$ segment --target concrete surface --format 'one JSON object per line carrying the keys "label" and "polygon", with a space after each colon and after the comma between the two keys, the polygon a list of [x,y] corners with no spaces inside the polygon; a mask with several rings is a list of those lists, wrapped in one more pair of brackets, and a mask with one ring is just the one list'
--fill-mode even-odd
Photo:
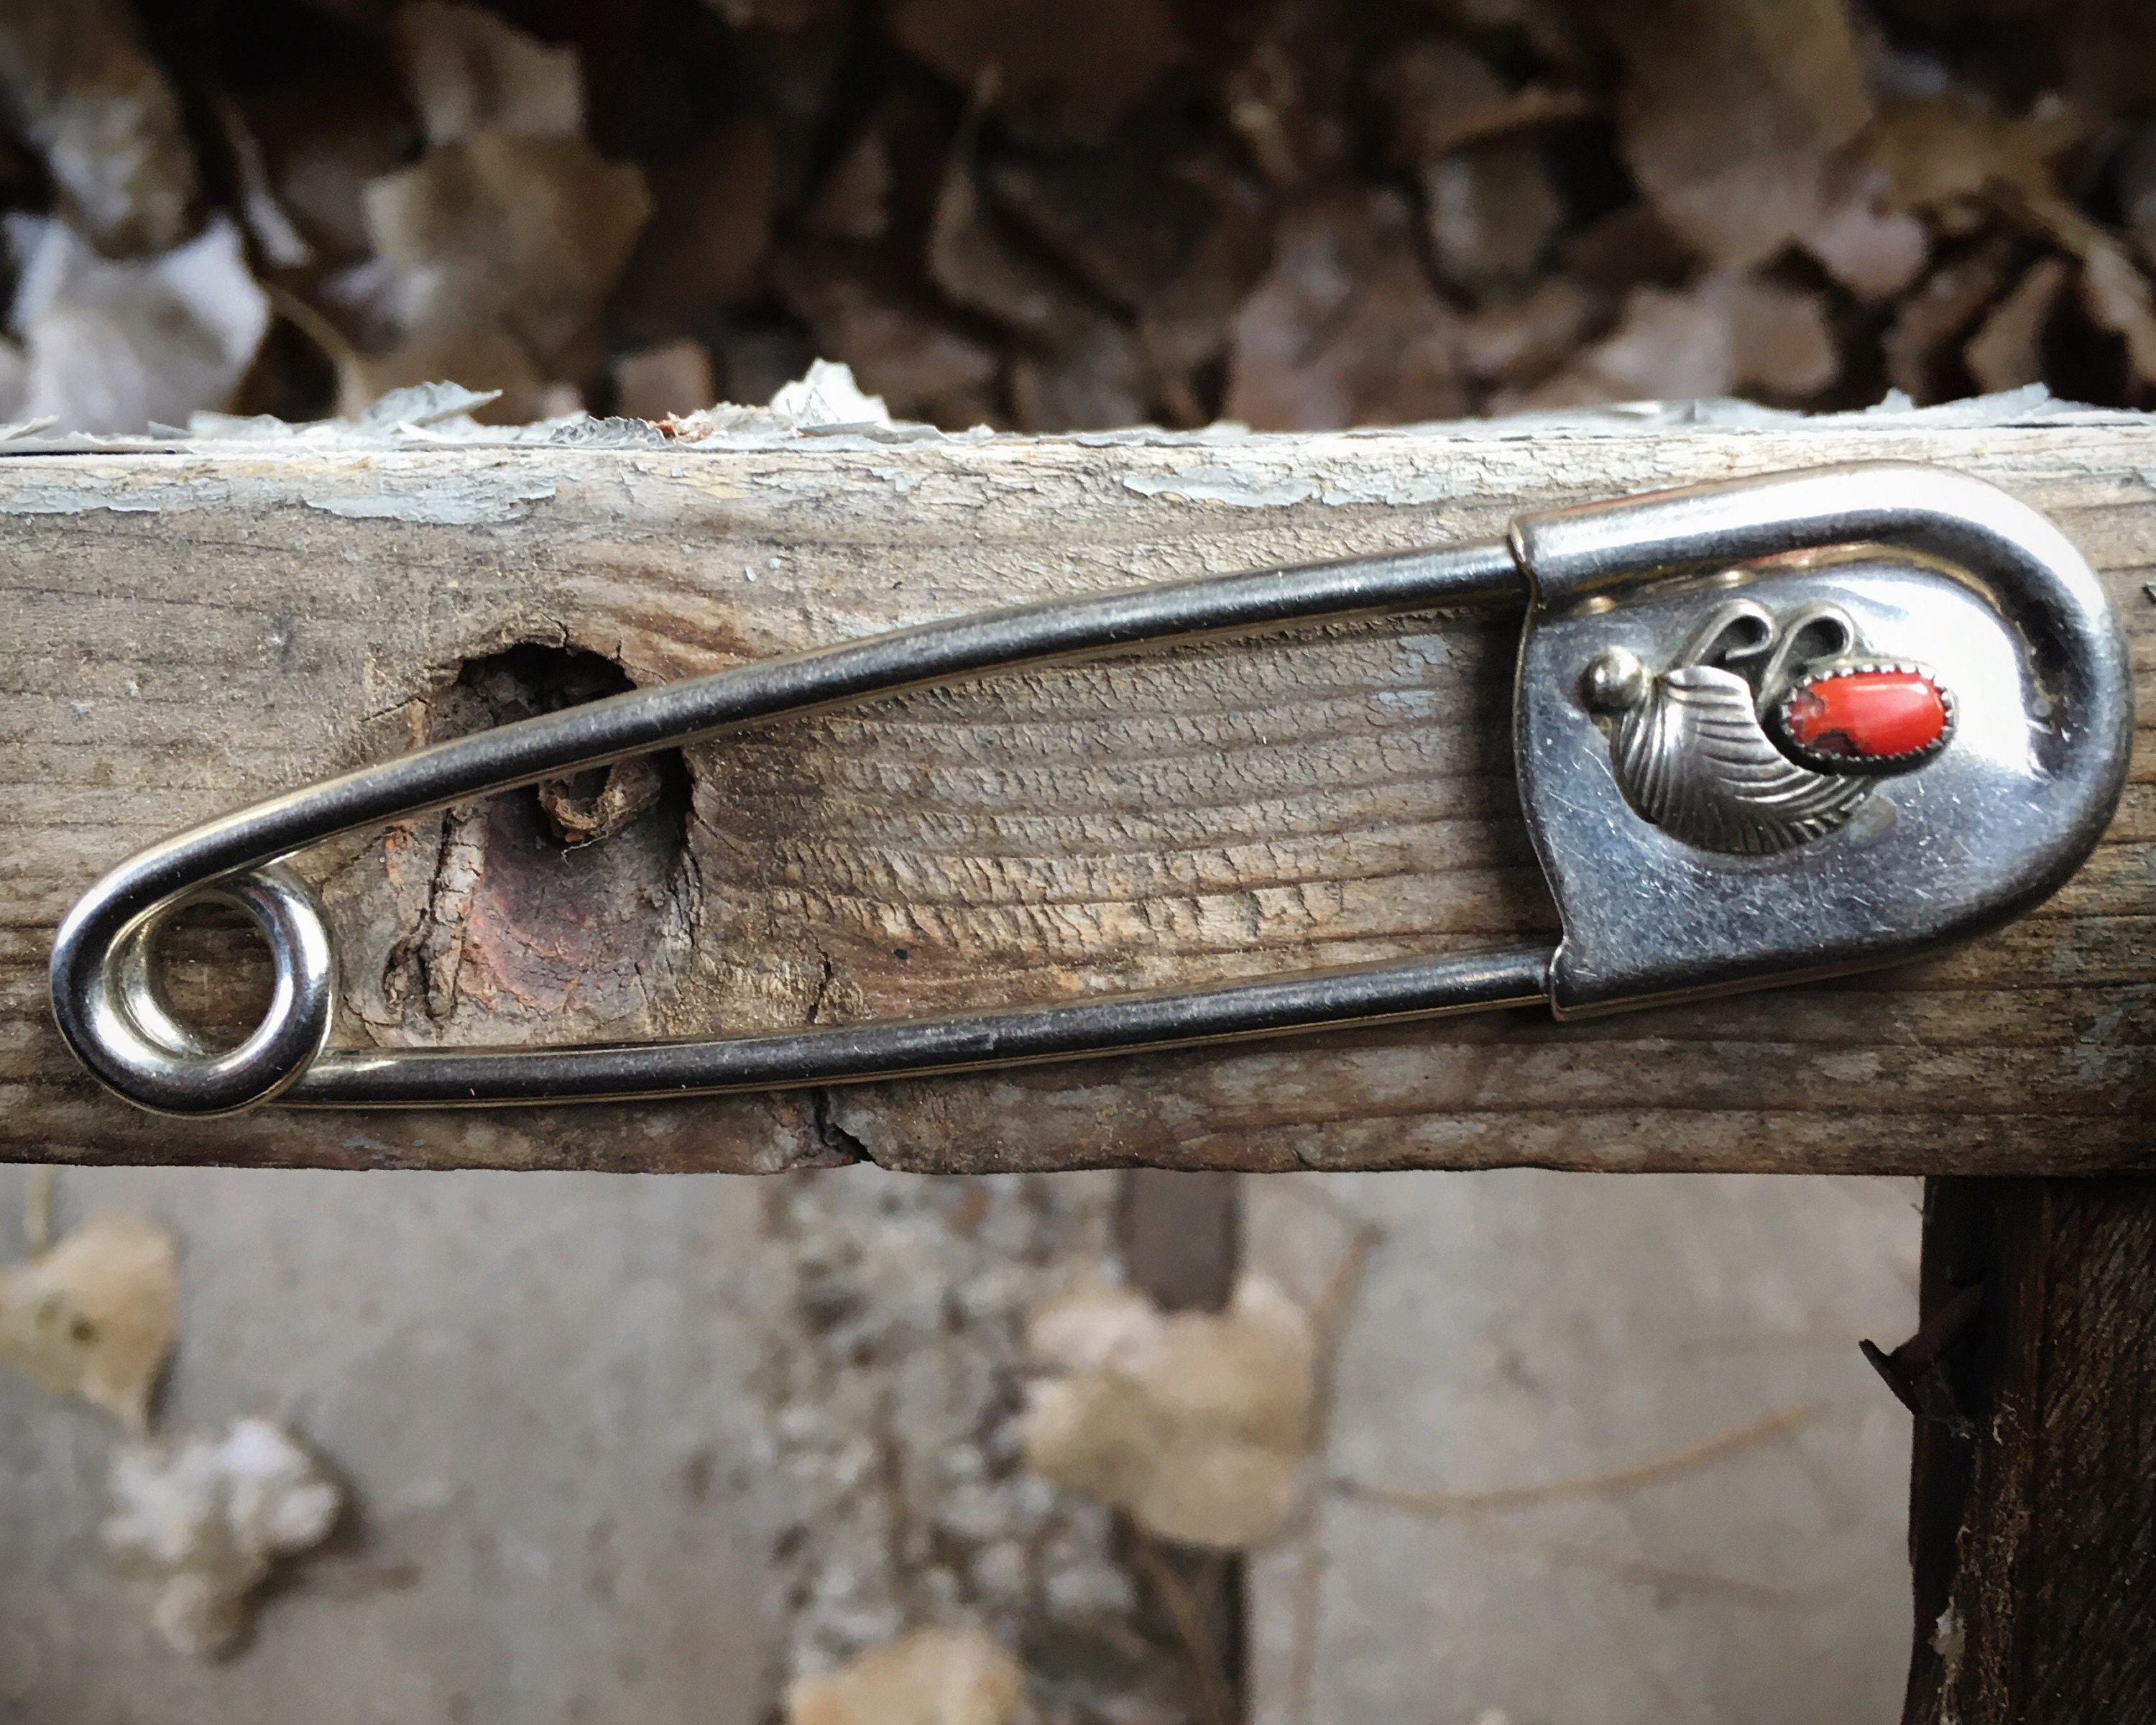
{"label": "concrete surface", "polygon": [[[0,1717],[28,1725],[415,1725],[627,1720],[749,1725],[768,1694],[753,1476],[740,1461],[739,1406],[755,1360],[749,1334],[728,1311],[727,1266],[751,1220],[754,1187],[722,1180],[569,1174],[451,1176],[149,1169],[63,1172],[57,1185],[60,1226],[102,1206],[147,1208],[180,1235],[184,1288],[180,1348],[157,1425],[165,1434],[210,1428],[249,1410],[283,1416],[355,1486],[361,1511],[264,1604],[251,1646],[221,1664],[195,1664],[164,1648],[97,1547],[111,1423],[0,1370]],[[0,1168],[0,1255],[12,1256],[26,1169]]]}
{"label": "concrete surface", "polygon": [[[1339,1357],[1337,1409],[1313,1523],[1254,1560],[1249,1583],[1255,1725],[1368,1721],[1468,1725],[1496,1712],[1512,1725],[1890,1725],[1897,1719],[1912,1630],[1904,1538],[1909,1421],[1857,1353],[1860,1335],[1897,1343],[1914,1327],[1917,1183],[1734,1176],[1595,1176],[1508,1173],[1293,1177],[1245,1185],[1247,1259],[1306,1293],[1320,1287],[1358,1219],[1383,1228]],[[1526,1486],[1630,1467],[1805,1404],[1817,1410],[1794,1431],[1650,1485],[1504,1510],[1434,1517],[1352,1496],[1352,1483],[1472,1490]]]}
{"label": "concrete surface", "polygon": [[[920,1178],[856,1167],[770,1178],[331,1173],[197,1169],[63,1171],[58,1225],[103,1207],[144,1208],[182,1240],[182,1337],[155,1429],[183,1435],[254,1411],[285,1418],[343,1474],[357,1507],[326,1549],[299,1559],[266,1599],[252,1644],[222,1664],[193,1664],[161,1645],[96,1544],[114,1431],[108,1420],[0,1369],[0,1719],[10,1725],[746,1725],[770,1717],[785,1683],[925,1623],[978,1622],[1027,1659],[1034,1725],[1112,1720],[1126,1704],[1163,1725],[1180,1719],[1180,1651],[1143,1625],[1110,1514],[1024,1471],[1017,1431],[1026,1376],[1024,1313],[1077,1264],[1108,1250],[1115,1177]],[[0,1258],[13,1257],[28,1170],[0,1167]]]}
{"label": "concrete surface", "polygon": [[[182,1240],[182,1337],[157,1430],[177,1435],[261,1410],[290,1420],[352,1482],[361,1512],[265,1602],[251,1646],[224,1664],[194,1665],[163,1648],[96,1547],[110,1424],[0,1371],[0,1719],[13,1725],[422,1725],[440,1722],[757,1725],[788,1678],[913,1623],[978,1616],[1027,1659],[1043,1719],[1178,1719],[1174,1664],[1140,1638],[1106,1520],[1016,1474],[1012,1428],[1026,1369],[1016,1338],[1026,1306],[1108,1238],[1111,1177],[914,1180],[858,1168],[780,1178],[105,1170],[59,1175],[59,1224],[108,1205],[148,1208]],[[1791,1404],[1822,1404],[1798,1433],[1649,1489],[1440,1522],[1327,1493],[1314,1548],[1293,1536],[1253,1561],[1250,1590],[1256,1725],[1466,1725],[1496,1707],[1517,1725],[1810,1725],[1894,1719],[1908,1619],[1902,1545],[1907,1424],[1854,1352],[1860,1332],[1895,1342],[1911,1327],[1917,1225],[1912,1183],[1501,1174],[1245,1181],[1246,1258],[1306,1291],[1318,1286],[1358,1214],[1388,1228],[1347,1338],[1327,1476],[1392,1485],[1509,1486],[1633,1463]],[[13,1256],[27,1169],[0,1168],[0,1258]],[[1318,1609],[1296,1679],[1297,1609],[1308,1596]]]}

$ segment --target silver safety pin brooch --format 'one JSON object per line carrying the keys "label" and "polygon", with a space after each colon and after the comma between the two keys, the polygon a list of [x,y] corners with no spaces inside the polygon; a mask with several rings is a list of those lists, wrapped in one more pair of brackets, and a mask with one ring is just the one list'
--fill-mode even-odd
{"label": "silver safety pin brooch", "polygon": [[[264,1103],[346,1107],[567,1102],[839,1083],[1150,1049],[1544,1002],[1561,1018],[1861,970],[1916,957],[2005,922],[2054,892],[2090,854],[2120,798],[2133,731],[2124,643],[2087,562],[2041,514],[1974,478],[1931,467],[1866,463],[1718,484],[1517,517],[1504,541],[1197,579],[963,617],[619,696],[440,744],[253,805],[145,849],[96,881],[60,924],[50,964],[53,1010],[68,1045],[102,1083],[144,1109],[213,1114]],[[336,1003],[336,953],[321,905],[283,858],[331,836],[778,717],[998,669],[1331,618],[1510,603],[1526,605],[1513,724],[1524,817],[1561,916],[1560,943],[1036,1007],[714,1040],[512,1049],[382,1050],[327,1046]],[[208,897],[239,908],[261,928],[275,978],[264,1020],[237,1047],[211,1049],[168,1006],[151,951],[157,929],[177,907]]]}

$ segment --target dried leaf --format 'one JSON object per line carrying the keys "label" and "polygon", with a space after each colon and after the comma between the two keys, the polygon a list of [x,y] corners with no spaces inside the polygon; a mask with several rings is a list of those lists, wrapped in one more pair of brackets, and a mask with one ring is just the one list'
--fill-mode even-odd
{"label": "dried leaf", "polygon": [[1920,405],[1943,399],[1946,385],[1940,373],[1940,358],[1958,344],[2008,281],[2017,249],[2009,237],[1995,234],[1971,249],[1948,259],[1927,278],[1917,291],[1903,300],[1882,343],[1888,381]]}
{"label": "dried leaf", "polygon": [[1165,1538],[1221,1548],[1247,1548],[1271,1537],[1291,1511],[1314,1399],[1316,1343],[1308,1316],[1268,1279],[1244,1276],[1224,1313],[1161,1313],[1142,1295],[1096,1281],[1082,1283],[1034,1314],[1027,1335],[1033,1351],[1067,1373],[1037,1386],[1024,1423],[1029,1463],[1054,1481],[1128,1511],[1142,1527]]}
{"label": "dried leaf", "polygon": [[2081,280],[2081,302],[2093,323],[2123,339],[2133,377],[2143,386],[2156,385],[2156,296],[2153,296],[2149,280],[2116,244],[2092,248],[2083,255]]}
{"label": "dried leaf", "polygon": [[1460,333],[1460,359],[1467,375],[1480,383],[1523,384],[1545,374],[1563,362],[1590,332],[1609,316],[1609,297],[1564,275],[1548,277],[1527,300],[1488,306],[1463,325]]}
{"label": "dried leaf", "polygon": [[230,1651],[246,1633],[249,1596],[278,1558],[309,1549],[326,1537],[340,1512],[342,1495],[312,1455],[270,1420],[249,1417],[235,1420],[221,1438],[196,1437],[175,1445],[132,1443],[115,1453],[110,1481],[111,1512],[100,1530],[102,1543],[121,1571],[155,1584],[151,1620],[161,1636],[178,1652],[205,1659]]}
{"label": "dried leaf", "polygon": [[1439,298],[1421,264],[1412,214],[1396,194],[1380,192],[1338,196],[1307,203],[1281,222],[1272,267],[1239,310],[1235,319],[1224,416],[1263,429],[1325,429],[1450,418],[1464,413],[1471,403],[1460,370],[1460,314]]}
{"label": "dried leaf", "polygon": [[1152,368],[1138,337],[1127,327],[1104,318],[1092,324],[1075,346],[1049,354],[1019,353],[1014,357],[1009,375],[1012,404],[1021,429],[1039,433],[1111,429],[1135,424],[1145,418],[1152,389]]}
{"label": "dried leaf", "polygon": [[1635,200],[1568,236],[1558,249],[1562,270],[1591,286],[1616,294],[1641,285],[1676,289],[1697,275],[1697,260],[1688,247],[1650,203]]}
{"label": "dried leaf", "polygon": [[1980,328],[1963,350],[1965,363],[1978,388],[1988,393],[2014,389],[2042,380],[2042,336],[2073,274],[2066,259],[2047,256],[2031,265],[2011,291],[1993,308]]}
{"label": "dried leaf", "polygon": [[277,198],[259,143],[243,110],[228,98],[218,103],[218,119],[229,151],[238,185],[239,211],[265,262],[274,270],[302,270],[315,262],[314,251]]}
{"label": "dried leaf", "polygon": [[1482,294],[1522,284],[1533,275],[1565,217],[1565,208],[1537,151],[1527,142],[1502,141],[1456,151],[1427,162],[1419,177],[1432,253],[1440,275],[1463,289]]}
{"label": "dried leaf", "polygon": [[1352,140],[1348,118],[1353,62],[1346,44],[1329,25],[1334,21],[1321,8],[1280,4],[1273,7],[1265,28],[1223,84],[1222,96],[1228,121],[1264,175],[1279,189],[1297,190],[1327,181],[1346,163]]}
{"label": "dried leaf", "polygon": [[438,149],[412,167],[372,182],[366,193],[367,224],[374,249],[391,272],[385,285],[386,310],[406,332],[470,326],[497,318],[537,356],[552,355],[587,323],[624,265],[652,207],[643,175],[634,165],[607,162],[579,139],[512,136],[490,131]]}
{"label": "dried leaf", "polygon": [[365,186],[409,162],[417,139],[396,73],[385,54],[358,50],[334,69],[246,95],[245,117],[259,144],[271,192],[310,243],[336,261],[355,260],[368,251],[364,210]]}
{"label": "dried leaf", "polygon": [[1617,116],[1626,160],[1644,192],[1671,225],[1712,263],[1733,269],[1758,264],[1820,225],[1825,181],[1836,153],[1856,136],[1873,116],[1861,59],[1843,0],[1598,0],[1593,9],[1625,64]]}
{"label": "dried leaf", "polygon": [[981,198],[963,137],[947,167],[936,205],[926,259],[932,281],[953,302],[984,315],[1042,348],[1070,350],[1082,345],[1102,315],[1050,270],[1017,248],[1000,232]]}
{"label": "dried leaf", "polygon": [[880,129],[868,128],[827,174],[801,216],[802,232],[824,238],[868,244],[881,238],[890,230],[895,176],[888,141]]}
{"label": "dried leaf", "polygon": [[2119,154],[2116,167],[2116,185],[2122,223],[2144,263],[2156,264],[2156,124],[2144,124],[2135,130]]}
{"label": "dried leaf", "polygon": [[990,393],[1001,367],[994,351],[915,294],[853,270],[819,249],[783,252],[773,262],[773,281],[789,306],[809,325],[819,350],[847,363],[865,388],[887,402],[894,416],[960,429],[994,418]]}
{"label": "dried leaf", "polygon": [[968,91],[993,71],[997,103],[1019,129],[1029,136],[1081,141],[1103,138],[1184,52],[1171,13],[1163,0],[883,0],[885,25],[900,45]]}
{"label": "dried leaf", "polygon": [[1234,176],[1223,176],[1209,187],[1214,200],[1212,217],[1192,248],[1178,273],[1148,298],[1139,311],[1139,335],[1154,368],[1162,393],[1176,408],[1182,424],[1196,424],[1209,417],[1199,405],[1194,373],[1222,357],[1229,344],[1232,318],[1272,262],[1273,237],[1267,210],[1255,190]]}
{"label": "dried leaf", "polygon": [[1718,274],[1683,294],[1647,286],[1632,290],[1617,328],[1557,375],[1507,406],[1551,408],[1624,401],[1714,398],[1750,388],[1783,397],[1806,397],[1828,387],[1839,373],[1840,362],[1820,295],[1778,286],[1746,275]]}
{"label": "dried leaf", "polygon": [[1846,182],[1823,203],[1819,218],[1803,236],[1805,247],[1834,278],[1861,299],[1880,301],[1902,292],[1922,270],[1930,253],[1930,233],[1925,223],[1907,211],[1892,208],[1888,176],[1877,164],[1859,159],[1843,164],[1831,178]]}
{"label": "dried leaf", "polygon": [[138,434],[152,423],[183,424],[194,411],[224,408],[254,357],[270,321],[268,300],[247,269],[240,234],[228,218],[219,215],[193,241],[158,257],[117,263],[100,256],[61,221],[11,217],[8,234],[23,263],[13,320],[26,349],[23,414],[50,418],[64,430]]}
{"label": "dried leaf", "polygon": [[1885,195],[1896,208],[1930,212],[1953,231],[1983,219],[1986,193],[2001,185],[2036,194],[2052,191],[2052,162],[2087,134],[2086,119],[2060,105],[2040,105],[2024,118],[2003,116],[1962,98],[1898,101],[1884,110],[1864,138],[1862,153],[1886,175]]}
{"label": "dried leaf", "polygon": [[1146,417],[1150,367],[1135,332],[1103,311],[1004,238],[983,206],[963,146],[952,154],[937,201],[927,249],[929,270],[937,286],[953,300],[993,318],[1024,338],[1029,348],[1015,356],[1012,369],[1012,400],[1022,427],[1033,430],[1106,429],[1134,424]]}
{"label": "dried leaf", "polygon": [[778,158],[769,128],[759,120],[745,116],[726,122],[653,174],[654,213],[624,281],[622,298],[636,306],[675,318],[690,317],[749,300],[762,290],[762,267],[768,245],[778,189]]}
{"label": "dried leaf", "polygon": [[1174,172],[1167,140],[1141,133],[1120,136],[1112,146],[1050,153],[1037,152],[997,162],[986,176],[997,203],[1097,295],[1125,311],[1136,311],[1168,288],[1185,266],[1216,215],[1216,200],[1202,182],[1206,176]]}
{"label": "dried leaf", "polygon": [[398,13],[393,32],[408,92],[430,147],[473,137],[487,130],[515,136],[580,138],[584,133],[583,91],[579,56],[573,48],[549,46],[477,6],[419,0]]}
{"label": "dried leaf", "polygon": [[1510,102],[1512,91],[1481,58],[1452,41],[1424,41],[1411,45],[1384,65],[1376,80],[1391,108],[1394,155],[1419,172],[1433,257],[1441,276],[1474,293],[1518,285],[1532,273],[1568,213],[1537,147],[1532,141],[1506,136],[1493,116]]}
{"label": "dried leaf", "polygon": [[139,1430],[146,1425],[150,1399],[177,1335],[177,1255],[172,1235],[151,1217],[126,1211],[92,1214],[44,1252],[0,1269],[0,1358],[55,1392],[76,1394]]}
{"label": "dried leaf", "polygon": [[1400,166],[1414,167],[1480,136],[1478,130],[1462,122],[1503,102],[1511,91],[1484,59],[1461,44],[1445,39],[1430,39],[1404,44],[1378,67],[1371,81],[1388,110],[1392,159]]}
{"label": "dried leaf", "polygon": [[167,251],[183,238],[198,187],[196,166],[180,103],[162,71],[147,54],[132,8],[123,0],[10,0],[0,11],[0,98],[16,131],[43,158],[61,196],[63,214],[108,255],[122,256]]}
{"label": "dried leaf", "polygon": [[503,393],[487,416],[508,424],[578,409],[582,398],[560,377],[583,373],[598,357],[577,348],[594,341],[593,321],[649,213],[650,200],[639,169],[604,161],[579,139],[509,136],[490,131],[439,148],[414,167],[375,181],[366,190],[367,224],[377,259],[352,276],[354,304],[372,321],[396,332],[391,346],[360,361],[340,383],[343,412],[352,415],[378,393],[440,377]]}
{"label": "dried leaf", "polygon": [[1018,1663],[982,1629],[968,1626],[922,1629],[867,1650],[834,1674],[796,1680],[784,1697],[787,1725],[1009,1725],[1024,1699],[1024,1676]]}
{"label": "dried leaf", "polygon": [[2144,386],[2156,385],[2156,290],[2119,240],[2075,206],[2049,189],[2029,190],[2018,185],[1994,184],[1991,193],[2005,212],[2081,261],[2080,300],[2092,322],[2123,340],[2133,377]]}
{"label": "dried leaf", "polygon": [[1702,298],[1720,308],[1729,321],[1733,380],[1738,389],[1756,389],[1779,398],[1799,398],[1815,395],[1830,387],[1840,375],[1840,362],[1823,295],[1744,276],[1712,279],[1698,290]]}
{"label": "dried leaf", "polygon": [[1448,39],[1425,39],[1394,46],[1373,74],[1373,85],[1389,107],[1392,157],[1399,165],[1413,167],[1454,151],[1538,127],[1593,117],[1604,105],[1584,91],[1532,83],[1514,88],[1496,74],[1488,61],[1459,42]]}
{"label": "dried leaf", "polygon": [[[1927,399],[2051,364],[2054,387],[2102,399],[2156,398],[2156,131],[2153,16],[2138,0],[2082,0],[2040,18],[2010,6],[1849,5],[1843,0],[1419,0],[1402,8],[1291,0],[1225,9],[1160,0],[728,0],[564,14],[490,0],[303,0],[299,13],[224,20],[213,52],[188,59],[187,116],[214,134],[203,185],[246,229],[281,318],[233,397],[234,412],[321,413],[324,352],[347,412],[381,388],[450,374],[499,387],[490,419],[522,418],[652,389],[650,412],[696,400],[694,336],[713,366],[712,392],[758,401],[822,352],[849,359],[906,415],[1054,431],[1152,418],[1194,427],[1224,412],[1273,427],[1392,422],[1707,382],[1825,405],[1810,381],[1849,367],[1919,383]],[[0,18],[0,110],[23,144],[0,141],[0,206],[59,211],[82,233],[112,218],[183,234],[200,203],[179,104],[136,20],[140,0],[23,0]],[[2083,339],[2039,341],[1999,298],[2039,259],[2036,242],[2073,260],[2069,332],[2113,331],[2126,351]],[[1794,303],[1709,304],[1705,285],[1763,279],[1786,249],[1802,249],[1832,278],[1833,329]],[[30,412],[31,353],[0,340],[0,415]],[[1988,290],[1964,246],[2010,223],[2022,237]],[[588,128],[649,176],[648,198],[586,147]],[[1414,221],[1397,240],[1370,211],[1404,192]],[[128,349],[69,357],[95,388]],[[582,162],[514,156],[504,144],[557,146]]]}
{"label": "dried leaf", "polygon": [[713,405],[719,399],[711,352],[701,341],[687,338],[657,347],[618,355],[612,364],[617,394],[614,411],[622,417],[655,421],[698,411]]}
{"label": "dried leaf", "polygon": [[1505,137],[1533,128],[1590,117],[1600,105],[1584,92],[1532,84],[1513,89],[1496,76],[1481,58],[1453,40],[1436,39],[1410,43],[1390,55],[1378,70],[1374,82],[1391,109],[1393,154],[1397,162],[1411,167],[1465,147]]}

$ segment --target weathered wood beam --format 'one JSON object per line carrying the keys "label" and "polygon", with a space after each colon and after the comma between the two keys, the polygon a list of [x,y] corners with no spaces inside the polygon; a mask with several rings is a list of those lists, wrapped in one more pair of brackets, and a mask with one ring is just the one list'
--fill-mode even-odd
{"label": "weathered wood beam", "polygon": [[[2156,427],[2121,421],[1965,429],[1879,418],[1774,429],[1344,435],[1237,440],[804,439],[771,449],[337,448],[246,444],[0,459],[0,786],[11,818],[0,968],[0,1156],[297,1164],[766,1169],[857,1155],[910,1168],[1490,1167],[2068,1173],[2148,1166],[2156,1093]],[[588,650],[643,685],[995,603],[1495,532],[1522,507],[1872,456],[1939,461],[1988,477],[2051,514],[2102,571],[2134,651],[2145,740],[2110,836],[2058,899],[2000,934],[1924,963],[1868,978],[1558,1027],[1528,1011],[1220,1050],[801,1095],[565,1110],[327,1115],[279,1109],[190,1124],[139,1116],[85,1081],[49,1024],[43,969],[54,922],[89,880],[136,845],[218,810],[552,697],[561,664],[529,655],[459,686],[459,669],[523,644]],[[565,858],[527,793],[308,858],[332,908],[346,973],[346,1040],[540,1042],[827,1023],[1182,983],[1548,935],[1553,916],[1517,819],[1507,755],[1512,620],[1419,618],[1332,627],[943,688],[699,747],[648,817]],[[243,1012],[218,960],[231,940],[212,929],[182,947],[181,979],[208,1016]]]}
{"label": "weathered wood beam", "polygon": [[1962,1296],[1974,1313],[1920,1383],[1911,1508],[1917,1634],[1904,1725],[2015,1725],[2019,1721],[2146,1718],[2156,1714],[2156,1638],[2149,1634],[2150,1602],[2156,1598],[2156,1181],[2128,1176],[2093,1181],[1935,1179],[1928,1189],[1922,1298],[1927,1317]]}

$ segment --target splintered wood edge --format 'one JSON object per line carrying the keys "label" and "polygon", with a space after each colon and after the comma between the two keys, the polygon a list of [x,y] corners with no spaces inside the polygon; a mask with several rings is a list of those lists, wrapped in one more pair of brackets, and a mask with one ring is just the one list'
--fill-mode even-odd
{"label": "splintered wood edge", "polygon": [[[1127,1165],[1255,1169],[1492,1167],[1866,1173],[2078,1173],[2148,1166],[2156,1101],[2156,426],[2128,419],[1963,429],[1879,417],[1763,429],[879,443],[847,437],[728,450],[508,448],[326,450],[252,444],[0,459],[0,779],[12,815],[9,912],[0,929],[0,1158],[79,1162],[764,1171],[861,1158],[923,1172]],[[209,1122],[152,1119],[96,1091],[58,1042],[44,998],[51,928],[82,886],[136,846],[223,808],[405,747],[459,663],[522,641],[588,647],[644,684],[1000,603],[1497,532],[1521,509],[1855,458],[1933,460],[1988,477],[2051,514],[2102,573],[2133,652],[2143,737],[2117,822],[2091,862],[2055,901],[1990,938],[1901,971],[1563,1027],[1529,1011],[1165,1055],[785,1095],[558,1109],[335,1115],[273,1108]],[[1504,788],[1505,629],[1465,625],[1466,653],[1430,619],[1201,649],[919,696],[857,716],[795,722],[696,757],[689,875],[655,991],[584,989],[475,937],[483,996],[459,1001],[454,1033],[518,1042],[871,1018],[1548,934],[1550,912]],[[314,860],[361,983],[340,1035],[398,1039],[412,1013],[377,985],[411,901],[374,844]]]}

